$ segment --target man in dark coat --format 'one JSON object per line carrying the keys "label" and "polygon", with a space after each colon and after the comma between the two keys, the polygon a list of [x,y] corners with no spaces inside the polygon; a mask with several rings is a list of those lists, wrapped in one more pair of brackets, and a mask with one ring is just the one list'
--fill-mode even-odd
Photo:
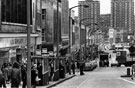
{"label": "man in dark coat", "polygon": [[3,85],[3,88],[6,88],[6,82],[3,74],[1,70],[0,71],[0,88],[2,88]]}
{"label": "man in dark coat", "polygon": [[22,77],[22,81],[23,83],[22,88],[26,88],[27,82],[27,75],[26,64],[24,64],[23,66],[22,64],[21,71]]}
{"label": "man in dark coat", "polygon": [[11,88],[19,88],[19,87],[21,80],[21,71],[19,67],[19,64],[15,62],[13,65],[13,68],[11,72]]}
{"label": "man in dark coat", "polygon": [[75,75],[75,63],[76,62],[72,61],[71,68],[74,75]]}

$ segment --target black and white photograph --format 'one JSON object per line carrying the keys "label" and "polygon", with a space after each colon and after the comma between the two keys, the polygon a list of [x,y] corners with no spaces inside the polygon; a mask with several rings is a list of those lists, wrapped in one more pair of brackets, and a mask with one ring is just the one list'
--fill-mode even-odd
{"label": "black and white photograph", "polygon": [[0,0],[0,88],[135,88],[135,0]]}

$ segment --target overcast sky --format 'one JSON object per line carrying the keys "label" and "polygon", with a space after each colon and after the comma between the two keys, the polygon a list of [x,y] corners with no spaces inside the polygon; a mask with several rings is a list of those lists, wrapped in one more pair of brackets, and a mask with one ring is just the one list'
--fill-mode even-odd
{"label": "overcast sky", "polygon": [[[100,14],[107,14],[111,12],[111,0],[97,0],[100,1]],[[78,5],[78,1],[86,1],[84,0],[69,0],[69,7],[72,7]],[[76,17],[78,14],[78,8],[75,8],[73,9],[75,12]],[[135,0],[134,0],[134,1],[135,1]]]}

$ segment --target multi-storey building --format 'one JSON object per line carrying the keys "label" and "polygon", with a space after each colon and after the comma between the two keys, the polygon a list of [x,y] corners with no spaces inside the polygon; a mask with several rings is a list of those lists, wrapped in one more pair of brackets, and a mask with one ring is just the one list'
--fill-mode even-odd
{"label": "multi-storey building", "polygon": [[[69,9],[68,4],[68,0],[42,0],[42,46],[41,44],[42,50],[42,55],[45,55],[47,53],[53,53],[53,57],[49,58],[49,63],[52,63],[54,66],[54,75],[53,80],[58,80],[60,76],[59,75],[59,62],[60,62],[62,63],[60,64],[64,64],[65,59],[67,52],[68,54],[69,36],[69,18],[68,11]],[[61,59],[62,57],[62,60],[61,61],[58,61]],[[56,57],[59,56],[59,58]],[[46,72],[48,72],[47,70]]]}
{"label": "multi-storey building", "polygon": [[[83,1],[79,1],[79,5],[81,5],[79,8],[79,12],[78,10],[79,14],[79,18],[81,21],[80,20],[81,24],[82,24],[88,27],[92,30],[97,30],[99,25],[95,25],[95,23],[99,24],[100,14],[100,5],[99,1],[90,0],[87,0]],[[81,36],[86,32],[83,32],[83,30],[79,30],[82,32],[80,32],[80,36]],[[83,38],[81,37],[80,38],[80,43],[82,47],[82,44],[81,43],[83,42]],[[90,7],[86,7],[82,5],[86,5]]]}
{"label": "multi-storey building", "polygon": [[[0,10],[1,8],[0,14],[1,12],[0,21],[0,67],[5,62],[20,61],[25,61],[27,58],[26,52],[27,48],[27,5],[27,0],[0,0]],[[34,54],[35,56],[35,51],[36,45],[41,44],[40,29],[40,24],[36,26],[35,26],[36,24],[34,23],[38,23],[37,24],[40,22],[38,18],[36,17],[36,13],[37,15],[41,14],[40,11],[36,12],[35,10],[37,9],[40,10],[40,6],[41,6],[40,0],[37,0],[38,2],[35,0],[31,0],[30,11],[31,14],[30,19],[31,26],[30,26],[29,30],[31,30],[31,52],[32,56]],[[36,22],[33,20],[36,19],[37,19]],[[37,30],[37,26],[38,28],[40,30]],[[38,5],[36,4],[38,3]],[[34,27],[32,27],[33,25]]]}
{"label": "multi-storey building", "polygon": [[128,35],[133,35],[134,31],[134,0],[112,0],[111,3],[111,15],[112,13],[111,18],[111,27],[115,29],[116,31],[117,29],[116,43],[121,42],[128,42]]}
{"label": "multi-storey building", "polygon": [[87,25],[91,24],[89,27],[94,30],[97,29],[97,25],[93,25],[90,23],[98,23],[100,18],[100,5],[99,1],[87,0],[83,1],[79,1],[79,5],[87,5],[90,7],[85,7],[83,6],[79,7],[79,11],[77,12],[79,12],[79,16],[80,20],[85,18],[89,18],[84,20],[81,22],[81,23],[85,25]]}
{"label": "multi-storey building", "polygon": [[69,24],[68,26],[69,22],[69,13],[68,15],[69,11],[69,4],[68,0],[62,0],[62,10],[61,8],[62,12],[61,17],[62,17],[61,22],[61,33],[62,43],[61,41],[63,52],[62,50],[64,56],[65,55],[68,53],[69,45]]}

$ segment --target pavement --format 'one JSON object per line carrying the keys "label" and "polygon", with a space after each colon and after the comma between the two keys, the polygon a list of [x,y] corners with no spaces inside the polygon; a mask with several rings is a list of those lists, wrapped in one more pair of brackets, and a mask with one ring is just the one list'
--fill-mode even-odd
{"label": "pavement", "polygon": [[39,86],[36,88],[51,88],[63,82],[72,78],[76,76],[77,75],[71,75],[73,74],[70,75],[67,73],[65,78],[61,79],[60,79],[57,81],[55,81],[49,82],[49,85],[43,86]]}
{"label": "pavement", "polygon": [[[131,67],[126,67],[125,70],[124,70],[122,75],[121,76],[121,77],[123,80],[133,84],[135,84],[135,77],[132,81],[131,77],[132,77]],[[127,75],[127,68],[130,68],[130,75]]]}
{"label": "pavement", "polygon": [[[79,70],[77,69],[74,76],[72,73],[70,76],[68,72],[65,76],[65,78],[62,78],[56,81],[49,81],[49,84],[45,86],[38,86],[35,88],[51,88],[61,83],[74,77],[77,75],[79,75]],[[7,84],[6,83],[7,88],[11,88],[11,83]],[[19,87],[20,88],[22,88],[22,81]]]}

